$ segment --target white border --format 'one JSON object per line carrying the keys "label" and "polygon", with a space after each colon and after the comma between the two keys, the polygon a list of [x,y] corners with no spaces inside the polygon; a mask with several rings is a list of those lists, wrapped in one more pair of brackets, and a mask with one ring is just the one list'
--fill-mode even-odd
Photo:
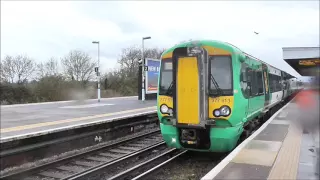
{"label": "white border", "polygon": [[[84,100],[77,100],[61,101],[45,102],[39,103],[35,103],[21,104],[5,105],[1,105],[1,108],[19,107],[23,106],[40,105],[54,104],[65,103],[71,102],[84,101],[89,101],[98,100],[96,99],[88,99]],[[103,98],[100,99],[102,100],[106,100],[121,99],[125,99],[137,97],[136,98],[139,96],[122,96],[120,97]]]}
{"label": "white border", "polygon": [[[148,90],[148,71],[144,72],[146,73],[145,86],[146,94],[150,94],[157,93],[157,90],[149,91]],[[160,59],[145,58],[146,62],[145,65],[148,66],[148,62],[149,60],[154,61],[159,61],[159,69],[160,67],[160,63],[161,63]],[[159,70],[160,72],[160,69]]]}
{"label": "white border", "polygon": [[204,176],[200,179],[203,180],[210,180],[214,178],[239,152],[252,140],[267,127],[268,124],[284,109],[296,98],[293,98],[293,99],[280,109],[267,121],[256,131],[250,136],[240,144],[226,157],[217,165],[209,172]]}
{"label": "white border", "polygon": [[81,123],[82,124],[77,124],[49,129],[33,132],[22,134],[10,136],[5,137],[0,139],[0,142],[3,143],[9,141],[32,137],[41,135],[48,134],[65,130],[74,129],[83,127],[92,126],[96,124],[100,124],[108,122],[114,122],[112,121],[122,120],[128,118],[155,113],[158,111],[156,110],[150,110],[148,111],[136,113],[133,114],[129,112],[129,114],[121,116],[108,118],[94,121]]}

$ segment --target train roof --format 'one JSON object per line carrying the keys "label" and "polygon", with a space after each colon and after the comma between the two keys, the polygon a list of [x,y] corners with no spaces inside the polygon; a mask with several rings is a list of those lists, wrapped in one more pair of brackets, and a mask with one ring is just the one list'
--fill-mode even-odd
{"label": "train roof", "polygon": [[234,45],[230,43],[216,40],[191,40],[186,42],[182,42],[178,44],[177,44],[163,52],[163,54],[165,54],[171,52],[176,48],[181,47],[186,47],[186,46],[191,44],[198,43],[208,45],[212,45],[212,44],[216,45],[221,48],[234,52],[238,52],[244,54],[244,55],[249,57],[262,63],[266,64],[271,67],[279,70],[284,72],[288,74],[292,77],[296,78],[296,77],[291,75],[291,74],[273,66],[243,51],[241,49]]}

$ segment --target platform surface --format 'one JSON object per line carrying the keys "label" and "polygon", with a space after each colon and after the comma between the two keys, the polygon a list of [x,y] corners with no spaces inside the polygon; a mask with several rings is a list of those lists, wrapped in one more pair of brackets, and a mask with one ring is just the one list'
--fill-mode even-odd
{"label": "platform surface", "polygon": [[307,113],[302,111],[297,103],[293,100],[281,109],[272,117],[258,130],[251,136],[242,143],[211,171],[201,179],[203,180],[216,179],[232,179],[234,180],[253,179],[319,179],[319,119],[319,111],[313,109]]}
{"label": "platform surface", "polygon": [[143,102],[138,100],[137,96],[133,97],[105,98],[98,102],[97,99],[90,100],[74,101],[53,102],[45,103],[26,104],[16,105],[11,105],[1,106],[1,140],[12,137],[19,136],[36,132],[43,132],[53,130],[51,129],[63,128],[97,121],[110,120],[124,116],[129,116],[135,114],[145,113],[156,110],[156,100],[150,100]]}

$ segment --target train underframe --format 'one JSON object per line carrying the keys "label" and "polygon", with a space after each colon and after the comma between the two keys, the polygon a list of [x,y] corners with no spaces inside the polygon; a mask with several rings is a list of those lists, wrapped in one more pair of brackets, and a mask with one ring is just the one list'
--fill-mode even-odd
{"label": "train underframe", "polygon": [[271,108],[265,113],[258,116],[254,119],[245,123],[244,125],[229,127],[206,126],[206,128],[179,127],[171,125],[167,125],[162,123],[160,124],[161,132],[166,143],[170,147],[181,149],[186,149],[195,151],[212,152],[229,152],[233,150],[236,146],[248,137],[253,133],[265,122],[276,112],[283,106],[289,102],[298,92],[295,92],[290,96],[285,99],[281,102]]}

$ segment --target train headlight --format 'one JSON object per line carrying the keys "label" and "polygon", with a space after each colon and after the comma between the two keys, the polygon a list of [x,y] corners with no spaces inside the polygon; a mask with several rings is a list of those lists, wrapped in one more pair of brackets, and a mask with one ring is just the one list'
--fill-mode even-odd
{"label": "train headlight", "polygon": [[169,113],[169,109],[167,105],[163,104],[160,106],[160,110],[162,114],[165,114]]}
{"label": "train headlight", "polygon": [[220,115],[220,110],[214,110],[213,113],[215,117],[219,117]]}
{"label": "train headlight", "polygon": [[223,106],[220,108],[220,112],[222,116],[226,116],[230,115],[231,111],[231,109],[227,106]]}
{"label": "train headlight", "polygon": [[216,109],[213,111],[213,115],[216,117],[224,116],[226,117],[230,115],[231,114],[231,110],[229,106],[223,106],[218,109]]}

